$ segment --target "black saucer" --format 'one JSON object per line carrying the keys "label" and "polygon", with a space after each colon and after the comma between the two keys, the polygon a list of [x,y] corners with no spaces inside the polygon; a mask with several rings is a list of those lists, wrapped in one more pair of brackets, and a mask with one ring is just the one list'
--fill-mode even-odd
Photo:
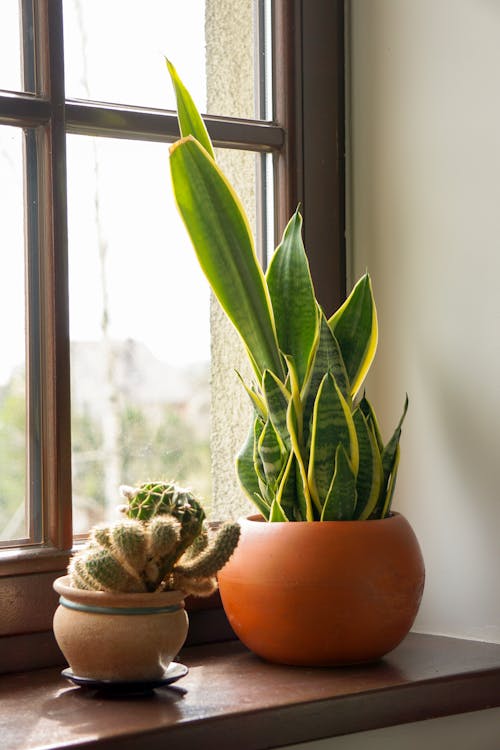
{"label": "black saucer", "polygon": [[79,686],[101,691],[111,692],[117,694],[137,694],[149,692],[157,688],[172,684],[183,677],[188,673],[188,668],[184,665],[173,661],[164,672],[163,676],[157,679],[141,681],[125,681],[103,680],[96,679],[75,675],[69,667],[63,670],[61,674],[67,679],[73,683]]}

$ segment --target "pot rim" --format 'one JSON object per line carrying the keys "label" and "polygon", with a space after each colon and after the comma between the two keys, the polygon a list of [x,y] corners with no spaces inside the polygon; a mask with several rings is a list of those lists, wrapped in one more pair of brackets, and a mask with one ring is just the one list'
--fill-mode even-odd
{"label": "pot rim", "polygon": [[184,606],[185,592],[179,590],[136,593],[118,593],[103,591],[94,591],[75,588],[69,584],[70,576],[66,575],[54,579],[53,588],[62,598],[79,605],[94,607],[108,607],[129,609],[130,608],[163,608],[175,605]]}
{"label": "pot rim", "polygon": [[237,523],[257,523],[272,527],[282,527],[286,526],[297,527],[332,527],[339,526],[337,527],[361,526],[366,527],[367,525],[395,522],[397,518],[406,520],[404,516],[400,513],[395,511],[391,511],[390,515],[382,519],[353,520],[333,521],[275,521],[271,522],[266,520],[261,514],[254,514],[247,516],[240,517]]}

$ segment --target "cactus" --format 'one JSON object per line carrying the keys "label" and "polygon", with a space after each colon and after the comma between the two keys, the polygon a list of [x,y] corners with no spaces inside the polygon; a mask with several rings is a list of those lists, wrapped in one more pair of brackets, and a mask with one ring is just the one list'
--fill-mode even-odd
{"label": "cactus", "polygon": [[238,543],[240,531],[239,524],[232,522],[225,523],[215,535],[206,530],[204,509],[191,493],[171,483],[149,483],[137,488],[122,488],[122,493],[128,500],[128,505],[122,508],[127,518],[111,525],[101,525],[94,528],[85,547],[72,557],[68,570],[72,585],[77,588],[129,593],[179,589],[189,594],[208,595],[216,589],[216,573],[228,560]]}

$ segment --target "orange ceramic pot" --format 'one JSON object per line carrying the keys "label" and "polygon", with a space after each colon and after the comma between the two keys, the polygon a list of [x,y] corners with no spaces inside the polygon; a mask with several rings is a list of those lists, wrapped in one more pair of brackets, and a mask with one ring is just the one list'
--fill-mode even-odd
{"label": "orange ceramic pot", "polygon": [[418,542],[410,525],[402,515],[395,513],[384,520],[359,521],[266,523],[262,517],[254,516],[240,521],[242,531],[239,544],[231,559],[219,574],[219,584],[222,601],[230,623],[240,640],[255,653],[270,661],[294,665],[322,666],[374,662],[396,647],[410,630],[418,610],[424,586],[424,565]]}

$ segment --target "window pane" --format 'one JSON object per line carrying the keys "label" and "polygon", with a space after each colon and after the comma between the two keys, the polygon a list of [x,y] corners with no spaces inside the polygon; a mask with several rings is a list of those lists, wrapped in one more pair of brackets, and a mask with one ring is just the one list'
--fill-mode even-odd
{"label": "window pane", "polygon": [[1,9],[0,36],[0,89],[13,90],[17,91],[21,90],[20,41],[20,36],[19,3],[11,1],[9,2],[3,2]]}
{"label": "window pane", "polygon": [[175,100],[164,62],[164,55],[172,60],[201,111],[207,111],[206,79],[208,75],[215,92],[225,92],[224,110],[220,109],[220,97],[209,97],[208,111],[213,114],[251,118],[255,116],[254,91],[254,1],[247,0],[185,0],[181,3],[163,0],[107,0],[99,3],[80,0],[64,0],[65,72],[67,96],[170,109],[176,109]]}
{"label": "window pane", "polygon": [[25,317],[23,207],[22,133],[19,128],[0,127],[0,225],[2,229],[2,251],[0,255],[0,319],[3,323],[1,329],[0,386],[0,542],[27,537],[25,493],[26,481],[26,426],[25,353]]}
{"label": "window pane", "polygon": [[119,484],[131,484],[152,479],[174,479],[201,494],[209,504],[211,496],[209,446],[209,292],[170,194],[168,147],[164,144],[68,136],[68,173],[73,471],[75,533],[83,533],[95,522],[109,517],[119,500],[117,491]]}

